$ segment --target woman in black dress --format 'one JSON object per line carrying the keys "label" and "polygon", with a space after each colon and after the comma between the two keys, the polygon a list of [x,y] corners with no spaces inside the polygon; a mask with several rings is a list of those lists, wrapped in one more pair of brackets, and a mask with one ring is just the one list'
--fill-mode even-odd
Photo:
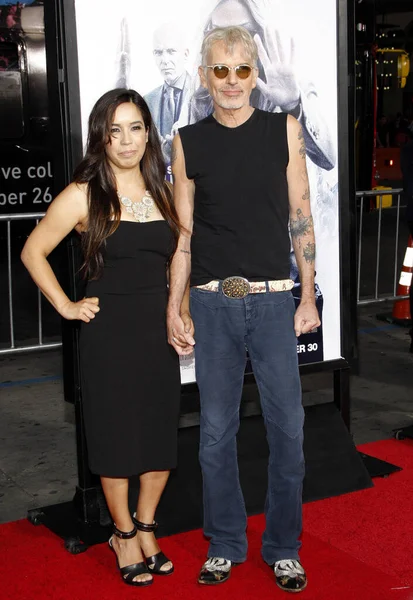
{"label": "woman in black dress", "polygon": [[[82,377],[82,398],[90,469],[101,476],[102,487],[115,525],[109,544],[116,554],[118,566],[125,583],[137,586],[149,585],[153,580],[152,574],[171,574],[174,566],[160,550],[154,535],[155,527],[154,514],[171,470],[176,464],[180,387],[178,355],[168,343],[166,334],[167,266],[175,248],[179,227],[169,184],[164,179],[165,167],[158,137],[145,101],[134,90],[114,89],[100,98],[91,112],[86,155],[74,173],[74,181],[52,203],[46,215],[29,237],[22,253],[22,260],[39,288],[64,318],[81,320],[80,353]],[[83,267],[87,277],[87,296],[79,302],[71,302],[60,286],[46,257],[73,228],[81,234],[85,260]],[[140,490],[136,512],[132,517],[128,508],[129,476],[140,474]],[[193,332],[186,298],[181,309],[188,332]],[[191,352],[192,347],[175,339],[183,354]]]}

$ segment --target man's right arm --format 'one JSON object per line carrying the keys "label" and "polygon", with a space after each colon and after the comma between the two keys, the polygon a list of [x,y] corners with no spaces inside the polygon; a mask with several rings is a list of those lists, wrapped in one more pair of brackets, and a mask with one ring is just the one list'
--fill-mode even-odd
{"label": "man's right arm", "polygon": [[180,223],[181,229],[176,251],[172,260],[170,269],[169,296],[167,315],[168,341],[179,354],[187,354],[195,342],[189,332],[185,331],[185,327],[181,317],[181,305],[188,282],[191,269],[191,239],[193,223],[194,197],[195,188],[193,180],[187,179],[184,153],[179,133],[173,139],[171,160],[174,182],[174,201]]}

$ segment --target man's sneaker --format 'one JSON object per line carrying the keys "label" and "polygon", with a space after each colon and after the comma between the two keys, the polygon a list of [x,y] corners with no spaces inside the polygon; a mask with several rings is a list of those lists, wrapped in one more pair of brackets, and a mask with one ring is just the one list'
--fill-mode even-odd
{"label": "man's sneaker", "polygon": [[225,582],[230,576],[232,564],[231,561],[223,558],[215,557],[210,557],[203,565],[198,578],[198,583],[209,585],[213,585]]}
{"label": "man's sneaker", "polygon": [[288,559],[290,560],[283,560],[277,561],[274,565],[274,570],[276,582],[280,589],[290,592],[299,592],[305,589],[307,585],[307,578],[304,569],[298,560]]}

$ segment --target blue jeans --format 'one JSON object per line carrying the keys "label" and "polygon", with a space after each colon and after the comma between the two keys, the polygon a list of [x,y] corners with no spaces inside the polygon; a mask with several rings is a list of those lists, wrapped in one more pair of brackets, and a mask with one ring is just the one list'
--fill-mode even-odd
{"label": "blue jeans", "polygon": [[250,294],[243,299],[226,298],[221,291],[213,292],[191,288],[191,311],[195,327],[195,365],[201,405],[200,426],[200,462],[203,476],[204,532],[210,539],[208,557],[217,556],[239,563],[246,560],[247,552],[246,524],[247,516],[239,479],[236,438],[239,427],[239,413],[247,348],[259,390],[269,449],[268,486],[265,507],[266,527],[262,540],[262,557],[269,565],[280,559],[297,559],[300,546],[299,536],[302,526],[302,484],[304,476],[303,437],[304,410],[302,406],[296,340],[293,324],[295,306],[291,291]]}

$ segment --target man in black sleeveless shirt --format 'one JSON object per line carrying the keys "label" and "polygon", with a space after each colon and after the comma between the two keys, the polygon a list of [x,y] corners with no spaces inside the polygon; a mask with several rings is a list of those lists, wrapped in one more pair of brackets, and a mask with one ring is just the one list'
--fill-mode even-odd
{"label": "man in black sleeveless shirt", "polygon": [[[259,391],[269,447],[268,489],[265,509],[266,527],[262,540],[262,558],[274,569],[277,586],[286,591],[298,592],[306,587],[307,578],[298,556],[302,523],[302,484],[304,475],[303,440],[304,412],[302,408],[296,337],[320,325],[314,294],[315,247],[303,131],[297,120],[289,114],[265,112],[250,106],[250,95],[257,81],[257,48],[249,32],[241,27],[214,28],[204,39],[199,73],[202,85],[208,89],[214,104],[213,114],[195,124],[180,129],[173,143],[173,166],[175,203],[183,228],[171,266],[168,330],[169,341],[178,353],[194,341],[185,328],[178,310],[189,276],[191,284],[191,312],[195,327],[195,368],[201,403],[200,432],[200,457],[204,486],[204,533],[210,540],[208,559],[202,567],[198,580],[201,584],[218,584],[227,580],[233,565],[245,561],[247,553],[246,512],[239,481],[235,438],[239,427],[239,412],[247,349]],[[289,226],[302,286],[301,302],[296,312],[291,290],[293,283],[289,278]]]}

